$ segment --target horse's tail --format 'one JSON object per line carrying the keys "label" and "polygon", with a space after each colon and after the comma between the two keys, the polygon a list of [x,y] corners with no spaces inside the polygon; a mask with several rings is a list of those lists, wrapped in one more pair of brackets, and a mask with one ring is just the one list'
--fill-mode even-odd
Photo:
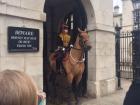
{"label": "horse's tail", "polygon": [[51,53],[53,54],[50,54],[49,59],[50,70],[53,71],[51,70],[55,71],[56,67],[56,60],[55,53]]}

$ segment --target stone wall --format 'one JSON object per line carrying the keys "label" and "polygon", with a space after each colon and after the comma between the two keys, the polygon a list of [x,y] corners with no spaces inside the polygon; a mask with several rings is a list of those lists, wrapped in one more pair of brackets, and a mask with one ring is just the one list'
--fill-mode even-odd
{"label": "stone wall", "polygon": [[[42,0],[0,0],[0,71],[7,69],[15,70],[19,70],[24,71],[30,75],[34,78],[39,88],[42,89],[43,87],[43,45],[43,21],[45,21],[45,14],[43,13],[43,9],[44,1]],[[30,28],[34,28],[39,29],[40,33],[39,34],[39,51],[34,53],[28,52],[30,53],[9,53],[8,51],[7,30],[8,26],[21,27]]]}

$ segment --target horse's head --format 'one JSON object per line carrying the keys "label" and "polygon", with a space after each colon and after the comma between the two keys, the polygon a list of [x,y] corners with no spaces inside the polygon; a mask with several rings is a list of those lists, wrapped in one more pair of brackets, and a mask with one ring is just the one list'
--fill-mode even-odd
{"label": "horse's head", "polygon": [[86,32],[86,28],[84,31],[79,28],[78,27],[79,34],[80,32],[79,37],[79,43],[81,47],[85,50],[90,50],[92,46],[91,45],[89,39],[88,33]]}

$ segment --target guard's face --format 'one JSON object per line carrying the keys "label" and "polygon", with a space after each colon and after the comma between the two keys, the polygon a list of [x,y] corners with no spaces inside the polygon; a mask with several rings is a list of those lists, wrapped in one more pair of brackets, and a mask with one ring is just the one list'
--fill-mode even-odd
{"label": "guard's face", "polygon": [[66,29],[64,29],[64,33],[68,33],[68,30]]}

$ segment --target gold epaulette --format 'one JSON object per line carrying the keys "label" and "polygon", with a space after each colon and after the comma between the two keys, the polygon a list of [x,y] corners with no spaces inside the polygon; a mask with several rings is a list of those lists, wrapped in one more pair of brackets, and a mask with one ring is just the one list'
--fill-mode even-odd
{"label": "gold epaulette", "polygon": [[64,46],[68,46],[70,39],[70,35],[66,34],[66,35],[61,34],[59,35],[61,39],[63,42]]}

